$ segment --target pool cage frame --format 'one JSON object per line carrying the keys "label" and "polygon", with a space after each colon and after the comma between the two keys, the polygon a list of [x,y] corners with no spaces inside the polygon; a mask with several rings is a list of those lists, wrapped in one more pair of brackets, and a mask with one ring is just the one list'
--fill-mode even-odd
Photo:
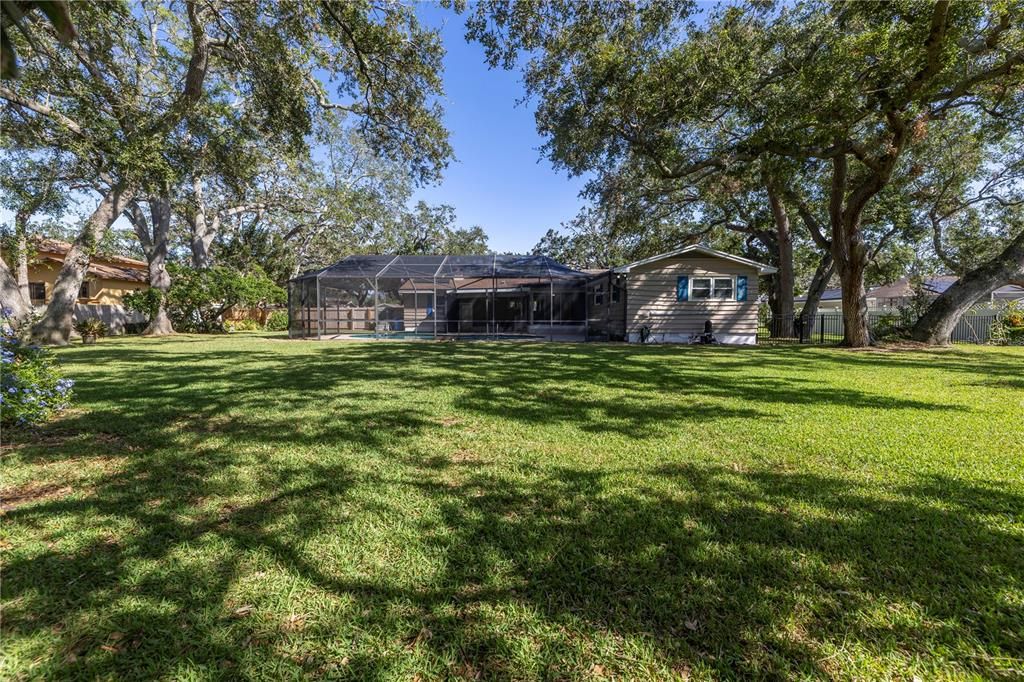
{"label": "pool cage frame", "polygon": [[328,267],[304,273],[288,282],[289,336],[303,338],[374,337],[448,338],[469,337],[551,338],[569,336],[589,337],[591,321],[590,296],[594,275],[575,270],[544,256],[492,255],[351,255]]}

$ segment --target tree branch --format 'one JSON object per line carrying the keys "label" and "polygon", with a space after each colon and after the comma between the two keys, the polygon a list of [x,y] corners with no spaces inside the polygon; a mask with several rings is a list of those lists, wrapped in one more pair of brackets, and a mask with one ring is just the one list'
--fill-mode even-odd
{"label": "tree branch", "polygon": [[0,86],[0,98],[14,104],[28,109],[53,120],[71,132],[83,138],[88,138],[83,129],[77,122],[60,112],[47,105],[22,96],[3,86]]}

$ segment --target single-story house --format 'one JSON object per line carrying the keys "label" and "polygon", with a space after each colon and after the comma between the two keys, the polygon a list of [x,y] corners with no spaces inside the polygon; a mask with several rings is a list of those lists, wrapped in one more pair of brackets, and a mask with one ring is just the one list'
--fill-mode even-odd
{"label": "single-story house", "polygon": [[[880,310],[903,307],[910,304],[914,296],[914,287],[910,277],[905,277],[894,282],[869,289],[866,293],[868,308]],[[935,297],[944,292],[959,279],[954,275],[937,275],[923,280],[922,286],[928,297]],[[1010,301],[1024,301],[1024,287],[1011,284],[1007,284],[993,291],[989,297],[989,302]],[[842,291],[839,287],[824,291],[819,307],[819,312],[840,312],[842,307],[841,297]],[[798,306],[806,300],[806,295],[794,298]]]}
{"label": "single-story house", "polygon": [[[842,292],[841,288],[828,288],[822,294],[818,308],[819,312],[840,312],[842,308]],[[794,300],[797,313],[807,300],[806,295],[796,296]],[[869,299],[869,308],[873,304]]]}
{"label": "single-story house", "polygon": [[468,335],[559,338],[568,340],[603,339],[639,341],[642,335],[663,343],[685,342],[702,333],[708,320],[717,339],[724,343],[755,344],[758,320],[758,277],[776,272],[773,267],[702,246],[689,246],[608,270],[577,271],[544,256],[483,255],[475,256],[350,256],[329,267],[309,272],[289,281],[289,327],[292,337],[382,335],[445,337]]}
{"label": "single-story house", "polygon": [[[145,321],[141,315],[125,310],[122,299],[126,293],[148,288],[148,267],[145,261],[118,256],[98,254],[91,257],[86,276],[81,286],[75,309],[75,320],[95,317],[103,320],[115,334],[123,332],[125,323],[137,323]],[[31,306],[41,311],[51,299],[56,279],[71,245],[66,242],[46,238],[33,240],[28,267],[28,287]]]}
{"label": "single-story house", "polygon": [[756,344],[758,317],[758,281],[760,276],[777,272],[774,267],[703,246],[693,245],[615,268],[610,272],[624,279],[625,300],[624,311],[626,338],[632,342],[638,341],[645,327],[656,340],[664,342],[685,342],[692,336],[702,332],[706,321],[710,320],[716,337],[723,343],[738,344]]}

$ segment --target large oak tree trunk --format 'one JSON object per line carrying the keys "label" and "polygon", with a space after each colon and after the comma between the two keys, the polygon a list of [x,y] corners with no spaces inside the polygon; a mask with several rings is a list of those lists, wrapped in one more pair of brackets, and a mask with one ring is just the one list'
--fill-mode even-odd
{"label": "large oak tree trunk", "polygon": [[10,316],[19,323],[29,318],[32,309],[28,284],[27,245],[27,237],[25,231],[25,224],[27,220],[21,211],[15,217],[15,240],[13,258],[16,270],[12,272],[6,261],[0,256],[0,304],[10,311]]}
{"label": "large oak tree trunk", "polygon": [[27,320],[30,314],[30,306],[28,298],[23,297],[18,281],[4,259],[0,257],[0,305],[7,310],[12,318],[17,321]]}
{"label": "large oak tree trunk", "polygon": [[774,220],[778,253],[778,271],[776,277],[777,314],[786,320],[792,320],[794,313],[794,297],[795,281],[793,258],[793,243],[789,217],[780,196],[769,186],[768,195]]}
{"label": "large oak tree trunk", "polygon": [[35,342],[46,344],[67,344],[71,333],[74,310],[80,288],[88,269],[92,253],[110,226],[117,218],[134,195],[134,190],[115,184],[104,196],[85,224],[81,232],[66,255],[54,286],[53,295],[41,320],[34,325],[32,333]]}
{"label": "large oak tree trunk", "polygon": [[210,267],[212,260],[210,253],[214,234],[205,221],[201,223],[197,221],[193,221],[192,226],[192,231],[190,244],[192,256],[192,266],[197,269],[202,269]]}
{"label": "large oak tree trunk", "polygon": [[960,319],[979,299],[1011,280],[1024,275],[1024,230],[1000,254],[963,276],[933,301],[911,330],[911,337],[917,341],[938,345],[948,344],[953,330]]}
{"label": "large oak tree trunk", "polygon": [[864,265],[856,262],[848,262],[839,268],[842,291],[842,311],[844,326],[844,335],[842,344],[849,347],[865,347],[871,343],[868,321],[866,293],[864,285]]}
{"label": "large oak tree trunk", "polygon": [[832,233],[831,252],[842,285],[842,311],[844,326],[844,334],[842,345],[855,348],[869,346],[871,342],[868,321],[864,274],[870,258],[864,239],[861,223],[861,217],[868,200],[883,188],[885,178],[875,173],[848,196],[847,179],[848,168],[845,153],[833,158],[832,184],[829,202],[829,220]]}
{"label": "large oak tree trunk", "polygon": [[16,256],[17,266],[17,283],[22,296],[27,305],[31,306],[31,300],[29,284],[28,257],[27,217],[21,215],[16,218],[18,223],[16,230],[17,234],[16,245],[17,252]]}
{"label": "large oak tree trunk", "polygon": [[190,247],[192,255],[192,266],[197,269],[204,269],[211,265],[210,251],[215,232],[215,228],[206,214],[201,178],[197,177],[193,181],[193,191],[195,204],[194,211],[189,220],[191,230],[190,241]]}
{"label": "large oak tree trunk", "polygon": [[161,292],[162,296],[159,307],[144,331],[144,335],[157,336],[173,334],[174,329],[167,312],[165,298],[171,286],[171,279],[166,267],[171,209],[170,197],[154,197],[149,198],[152,227],[152,235],[146,228],[145,220],[137,216],[133,221],[135,229],[147,257],[149,281],[151,287]]}

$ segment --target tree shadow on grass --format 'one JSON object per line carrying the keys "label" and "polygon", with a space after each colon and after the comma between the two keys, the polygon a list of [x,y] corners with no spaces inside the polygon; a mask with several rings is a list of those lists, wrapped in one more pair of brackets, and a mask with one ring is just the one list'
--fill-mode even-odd
{"label": "tree shadow on grass", "polygon": [[[785,386],[748,376],[747,358],[726,352],[691,355],[659,350],[680,363],[669,368],[619,350],[423,346],[367,345],[343,354],[314,347],[305,355],[204,353],[102,349],[109,361],[135,365],[142,380],[128,389],[124,373],[85,375],[76,390],[92,411],[70,416],[52,430],[55,438],[21,446],[18,458],[45,467],[117,455],[119,462],[71,494],[11,509],[4,525],[26,544],[6,553],[4,639],[34,638],[39,677],[316,676],[370,679],[406,676],[583,677],[603,671],[630,677],[693,674],[717,677],[844,676],[829,652],[850,646],[892,672],[918,663],[989,676],[1010,673],[1023,653],[1024,616],[1012,607],[1024,578],[1024,540],[1018,528],[1024,497],[1012,491],[953,478],[918,475],[893,488],[830,476],[688,464],[599,470],[523,463],[510,467],[424,450],[444,410],[646,438],[657,425],[767,415],[758,405],[819,400],[852,407],[957,410],[858,391],[835,392],[812,378],[791,377]],[[690,414],[652,404],[650,396],[685,393],[742,398],[744,407]],[[325,607],[300,634],[286,629],[295,591],[311,593]],[[238,585],[265,579],[268,601],[239,616]],[[350,561],[365,546],[392,551],[382,566]],[[288,459],[251,453],[281,447],[299,451]],[[590,395],[581,382],[617,389],[610,395]],[[444,399],[430,397],[437,386],[456,390]],[[436,558],[429,571],[419,565],[420,555]]]}
{"label": "tree shadow on grass", "polygon": [[[427,676],[446,677],[469,671],[488,677],[518,677],[515,651],[525,637],[536,647],[539,678],[586,674],[596,662],[610,674],[637,675],[624,647],[596,654],[609,641],[647,648],[658,675],[689,670],[718,677],[836,675],[827,664],[829,647],[854,646],[897,667],[944,652],[940,667],[986,675],[1007,674],[1006,661],[1022,653],[1022,614],[1009,606],[1024,574],[1024,538],[990,518],[1024,508],[1024,496],[944,477],[921,478],[887,497],[838,477],[759,471],[743,472],[693,465],[604,471],[537,467],[516,478],[462,463],[418,462],[415,454],[384,475],[353,474],[344,467],[311,464],[282,474],[258,501],[206,508],[196,501],[229,491],[207,485],[211,469],[224,463],[217,455],[178,458],[179,479],[172,483],[142,460],[98,483],[86,496],[45,502],[10,512],[7,523],[24,526],[67,515],[79,519],[128,518],[132,531],[105,538],[99,522],[95,540],[64,552],[58,532],[53,549],[14,554],[5,569],[5,636],[51,632],[56,646],[41,668],[53,676],[140,678],[181,673],[183,661],[204,674],[229,675],[262,669],[372,679],[397,675],[401,656],[413,657]],[[310,548],[337,536],[340,506],[385,519],[411,513],[398,502],[411,491],[437,515],[419,519],[417,537],[407,539],[444,557],[444,571],[409,581],[393,578],[385,571],[359,577]],[[311,630],[308,655],[275,630],[234,617],[231,584],[251,574],[252,562],[271,565],[317,592],[350,604],[343,635],[324,624]],[[351,632],[378,632],[392,647],[353,647],[340,671],[324,653],[323,640],[351,638]],[[877,619],[886,610],[905,611],[907,619]],[[289,612],[287,603],[272,616],[282,620]]]}
{"label": "tree shadow on grass", "polygon": [[[452,409],[536,425],[558,424],[596,433],[615,433],[639,439],[678,423],[740,418],[770,418],[773,404],[884,410],[961,411],[968,409],[958,403],[917,400],[832,385],[817,375],[819,358],[775,347],[750,351],[727,349],[704,353],[694,349],[658,348],[635,351],[632,347],[559,344],[346,344],[340,349],[320,344],[308,346],[300,356],[270,351],[246,354],[246,363],[239,365],[237,351],[171,352],[110,348],[88,355],[94,362],[118,362],[143,368],[131,398],[110,411],[111,420],[125,425],[157,422],[168,413],[185,415],[190,423],[213,421],[230,411],[235,419],[245,419],[245,410],[254,415],[270,403],[278,410],[308,411],[310,405],[345,401],[346,409],[365,413],[365,423],[375,425],[374,406],[387,403],[398,392],[414,391],[429,398],[434,390],[446,390]],[[434,420],[429,400],[400,412],[389,408],[388,424],[399,428],[404,420],[413,431]],[[79,388],[87,397],[107,395],[121,389],[121,377],[98,375],[81,381]],[[301,438],[302,429],[265,428],[254,419],[245,428],[269,440]],[[365,432],[355,433],[348,419],[348,433],[334,432],[335,437],[367,437]],[[785,376],[766,375],[763,370],[775,364],[786,371]],[[306,430],[323,436],[328,422]],[[330,423],[334,415],[328,412],[321,418]]]}

